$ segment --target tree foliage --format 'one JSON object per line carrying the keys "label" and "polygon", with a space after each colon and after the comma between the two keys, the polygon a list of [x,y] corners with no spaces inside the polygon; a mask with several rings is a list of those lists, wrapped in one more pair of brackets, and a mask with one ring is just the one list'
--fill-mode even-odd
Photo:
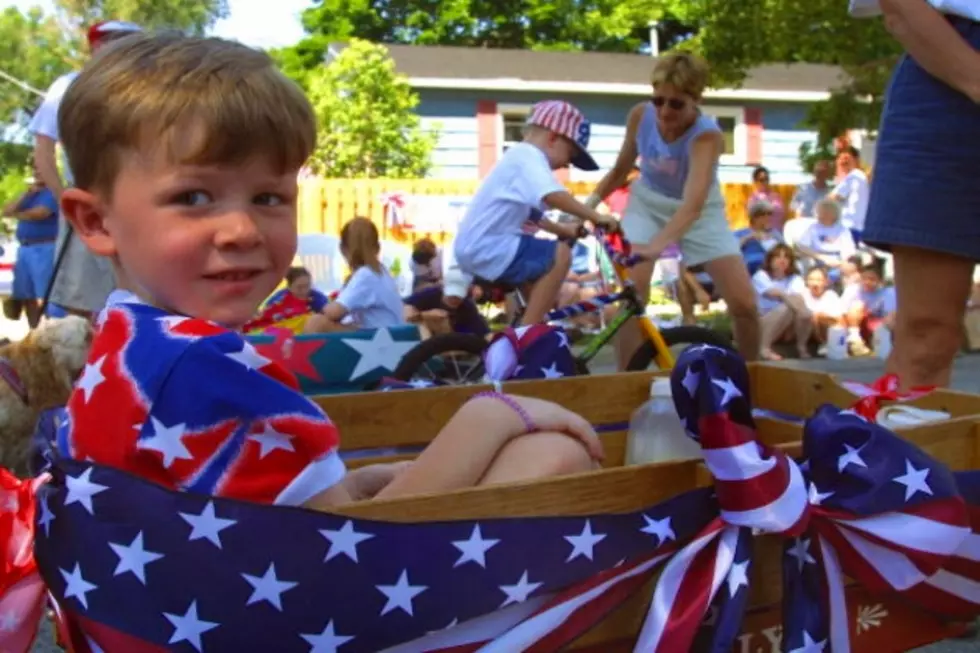
{"label": "tree foliage", "polygon": [[847,3],[839,0],[714,0],[710,2],[690,2],[686,0],[670,0],[672,13],[685,23],[697,25],[696,33],[680,46],[698,52],[712,64],[715,86],[740,85],[751,67],[773,62],[794,63],[807,62],[842,66],[845,76],[828,101],[814,104],[804,124],[818,132],[818,141],[800,153],[806,164],[816,156],[826,154],[835,138],[847,129],[860,128],[875,131],[880,117],[883,97],[888,78],[901,52],[899,45],[886,31],[881,19],[857,20],[847,14]]}
{"label": "tree foliage", "polygon": [[437,139],[437,133],[423,129],[415,109],[419,100],[406,79],[395,72],[394,64],[385,47],[359,40],[354,40],[329,63],[311,72],[306,79],[308,94],[316,114],[319,126],[317,147],[309,163],[313,171],[328,177],[343,178],[371,177],[416,178],[424,176],[430,167],[430,158]]}
{"label": "tree foliage", "polygon": [[[100,20],[115,19],[133,21],[150,29],[167,27],[191,33],[202,33],[228,12],[227,0],[56,0],[53,13],[46,13],[36,6],[24,13],[10,6],[0,12],[0,70],[12,79],[0,79],[0,124],[6,125],[5,140],[26,142],[25,125],[42,98],[31,89],[43,93],[58,76],[82,65],[89,54],[84,34],[88,26]],[[20,178],[30,155],[30,148],[22,146],[13,150],[17,156],[12,159],[5,152],[0,158],[0,175],[9,173]]]}

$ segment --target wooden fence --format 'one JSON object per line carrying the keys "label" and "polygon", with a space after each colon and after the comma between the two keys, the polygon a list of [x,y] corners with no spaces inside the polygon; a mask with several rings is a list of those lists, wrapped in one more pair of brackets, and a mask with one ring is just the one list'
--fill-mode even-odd
{"label": "wooden fence", "polygon": [[[299,233],[323,233],[337,235],[344,223],[357,216],[368,217],[380,228],[382,239],[410,243],[427,236],[440,245],[451,235],[444,233],[433,233],[389,228],[385,219],[385,208],[382,197],[385,193],[401,192],[406,195],[471,196],[480,184],[475,180],[401,180],[379,179],[354,180],[342,179],[308,179],[301,183],[299,202]],[[733,229],[747,226],[746,204],[753,191],[750,184],[722,184],[722,191],[725,196],[729,221]],[[565,184],[574,195],[585,196],[591,192],[594,184],[582,182]],[[795,186],[777,186],[787,206],[795,190]]]}

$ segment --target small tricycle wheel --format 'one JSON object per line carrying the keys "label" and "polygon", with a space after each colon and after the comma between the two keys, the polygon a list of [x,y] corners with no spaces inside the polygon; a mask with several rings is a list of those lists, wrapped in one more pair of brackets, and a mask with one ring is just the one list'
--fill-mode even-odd
{"label": "small tricycle wheel", "polygon": [[415,379],[439,380],[452,385],[462,385],[480,382],[484,375],[482,356],[489,343],[483,338],[472,334],[449,333],[434,336],[424,341],[405,354],[393,374],[394,378],[406,382]]}

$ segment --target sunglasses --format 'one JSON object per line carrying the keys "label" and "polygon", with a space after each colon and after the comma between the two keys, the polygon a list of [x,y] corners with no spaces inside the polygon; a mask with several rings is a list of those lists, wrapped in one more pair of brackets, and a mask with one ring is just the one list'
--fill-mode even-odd
{"label": "sunglasses", "polygon": [[654,106],[658,108],[662,108],[665,105],[671,109],[677,111],[684,109],[687,104],[686,100],[679,98],[666,98],[659,96],[653,96],[651,100]]}

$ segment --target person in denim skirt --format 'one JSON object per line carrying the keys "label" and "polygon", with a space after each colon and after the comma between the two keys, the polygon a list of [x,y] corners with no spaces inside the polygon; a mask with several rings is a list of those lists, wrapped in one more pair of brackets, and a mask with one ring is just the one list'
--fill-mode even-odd
{"label": "person in denim skirt", "polygon": [[868,212],[863,237],[867,244],[893,253],[897,303],[893,349],[886,367],[899,376],[903,388],[926,385],[948,386],[953,360],[961,344],[964,314],[970,294],[974,267],[980,256],[980,103],[980,3],[962,0],[851,0],[851,14],[860,17],[883,14],[887,29],[907,51],[896,68],[887,91],[878,140]]}

